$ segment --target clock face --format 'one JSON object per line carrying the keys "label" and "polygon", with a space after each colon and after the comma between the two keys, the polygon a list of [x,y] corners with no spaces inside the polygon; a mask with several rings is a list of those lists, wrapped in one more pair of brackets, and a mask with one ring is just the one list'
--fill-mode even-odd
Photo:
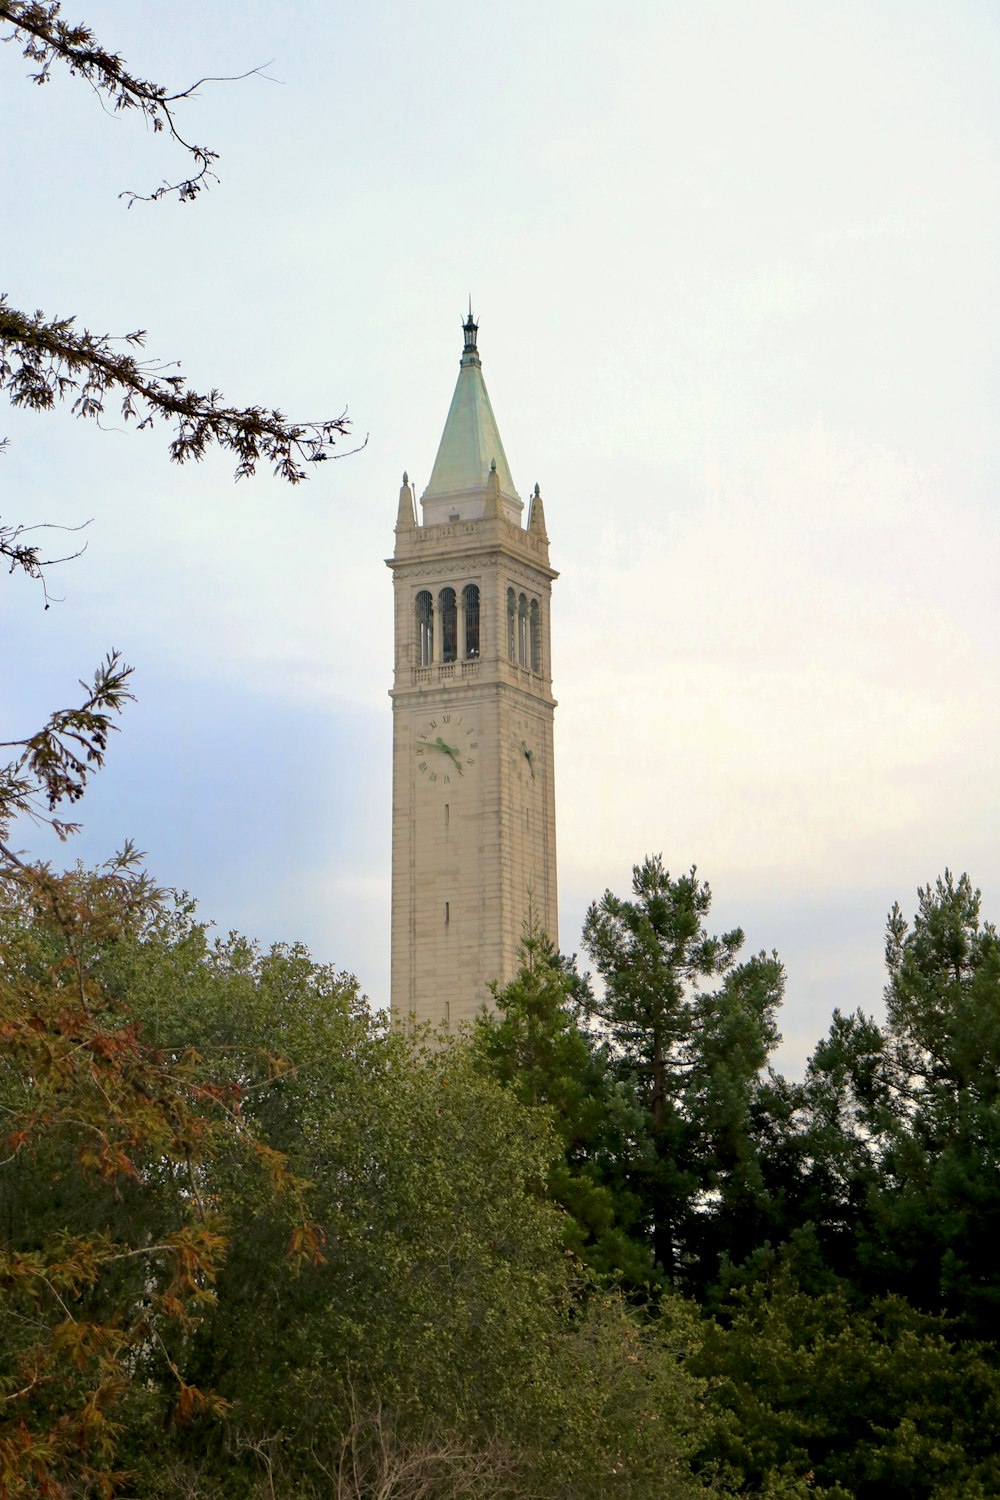
{"label": "clock face", "polygon": [[453,712],[441,712],[416,726],[414,746],[418,774],[429,783],[453,788],[469,778],[474,773],[479,757],[479,736],[477,726],[468,714]]}
{"label": "clock face", "polygon": [[539,784],[542,772],[539,741],[534,726],[526,720],[515,720],[511,727],[510,764],[513,777],[529,790]]}

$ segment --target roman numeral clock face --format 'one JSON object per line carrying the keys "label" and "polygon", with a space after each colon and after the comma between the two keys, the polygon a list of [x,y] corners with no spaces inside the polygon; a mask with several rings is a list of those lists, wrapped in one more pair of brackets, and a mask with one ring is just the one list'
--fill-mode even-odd
{"label": "roman numeral clock face", "polygon": [[416,727],[414,746],[418,774],[429,783],[439,786],[453,788],[468,780],[474,773],[479,758],[479,735],[475,722],[465,713],[441,713]]}

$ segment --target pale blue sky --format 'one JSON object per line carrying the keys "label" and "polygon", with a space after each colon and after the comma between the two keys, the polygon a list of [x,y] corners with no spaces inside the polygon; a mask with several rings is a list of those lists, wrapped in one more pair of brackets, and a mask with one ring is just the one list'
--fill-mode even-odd
{"label": "pale blue sky", "polygon": [[[13,46],[0,49],[0,167],[4,195],[3,282],[16,305],[78,315],[98,332],[148,328],[150,353],[180,360],[192,383],[311,418],[348,410],[369,446],[291,492],[267,476],[234,487],[224,457],[178,471],[166,462],[166,435],[100,433],[63,415],[3,415],[0,512],[15,519],[93,520],[87,553],[55,581],[66,601],[45,614],[28,586],[9,579],[0,597],[5,653],[4,736],[33,726],[115,644],[136,665],[139,698],[83,811],[76,853],[96,859],[131,834],[161,880],[189,888],[221,928],[308,942],[319,957],[356,972],[376,1004],[388,999],[390,552],[401,470],[426,483],[458,370],[461,313],[472,292],[487,384],[520,493],[542,484],[558,580],[553,614],[562,947],[576,949],[585,905],[651,850],[677,871],[696,861],[715,889],[717,926],[743,923],[751,948],[777,947],[789,969],[785,1057],[793,1066],[826,1028],[831,1007],[878,1006],[884,912],[948,865],[969,870],[1000,919],[997,287],[1000,13],[989,3],[478,3],[187,3],[155,8],[105,0],[79,12],[139,72],[173,86],[266,63],[273,79],[208,86],[179,115],[189,137],[221,151],[220,184],[196,203],[124,206],[117,194],[182,172],[180,155],[134,119],[106,116],[86,87],[64,75],[33,89]],[[50,856],[51,842],[24,829],[22,842]]]}

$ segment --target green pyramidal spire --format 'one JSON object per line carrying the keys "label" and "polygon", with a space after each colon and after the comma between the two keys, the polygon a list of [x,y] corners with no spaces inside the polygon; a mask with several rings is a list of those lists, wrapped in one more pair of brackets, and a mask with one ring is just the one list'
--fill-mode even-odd
{"label": "green pyramidal spire", "polygon": [[504,512],[510,520],[520,522],[522,503],[514,485],[483,376],[477,345],[478,324],[474,320],[471,309],[463,325],[464,343],[458,379],[428,485],[421,496],[425,524],[442,524],[457,515],[462,519],[479,519],[483,514],[492,464],[494,460]]}

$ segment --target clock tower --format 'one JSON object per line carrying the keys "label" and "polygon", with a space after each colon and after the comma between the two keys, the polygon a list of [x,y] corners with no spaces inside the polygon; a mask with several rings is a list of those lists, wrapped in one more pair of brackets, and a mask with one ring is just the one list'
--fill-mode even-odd
{"label": "clock tower", "polygon": [[392,569],[395,601],[395,668],[393,688],[392,930],[391,997],[393,1016],[453,1027],[488,1002],[490,981],[507,982],[517,970],[524,919],[532,909],[553,941],[557,940],[556,866],[550,632],[551,569],[542,498],[536,484],[527,513],[515,488],[484,381],[477,345],[478,326],[469,310],[458,379],[429,482],[420,499],[420,519],[406,473],[400,490]]}

